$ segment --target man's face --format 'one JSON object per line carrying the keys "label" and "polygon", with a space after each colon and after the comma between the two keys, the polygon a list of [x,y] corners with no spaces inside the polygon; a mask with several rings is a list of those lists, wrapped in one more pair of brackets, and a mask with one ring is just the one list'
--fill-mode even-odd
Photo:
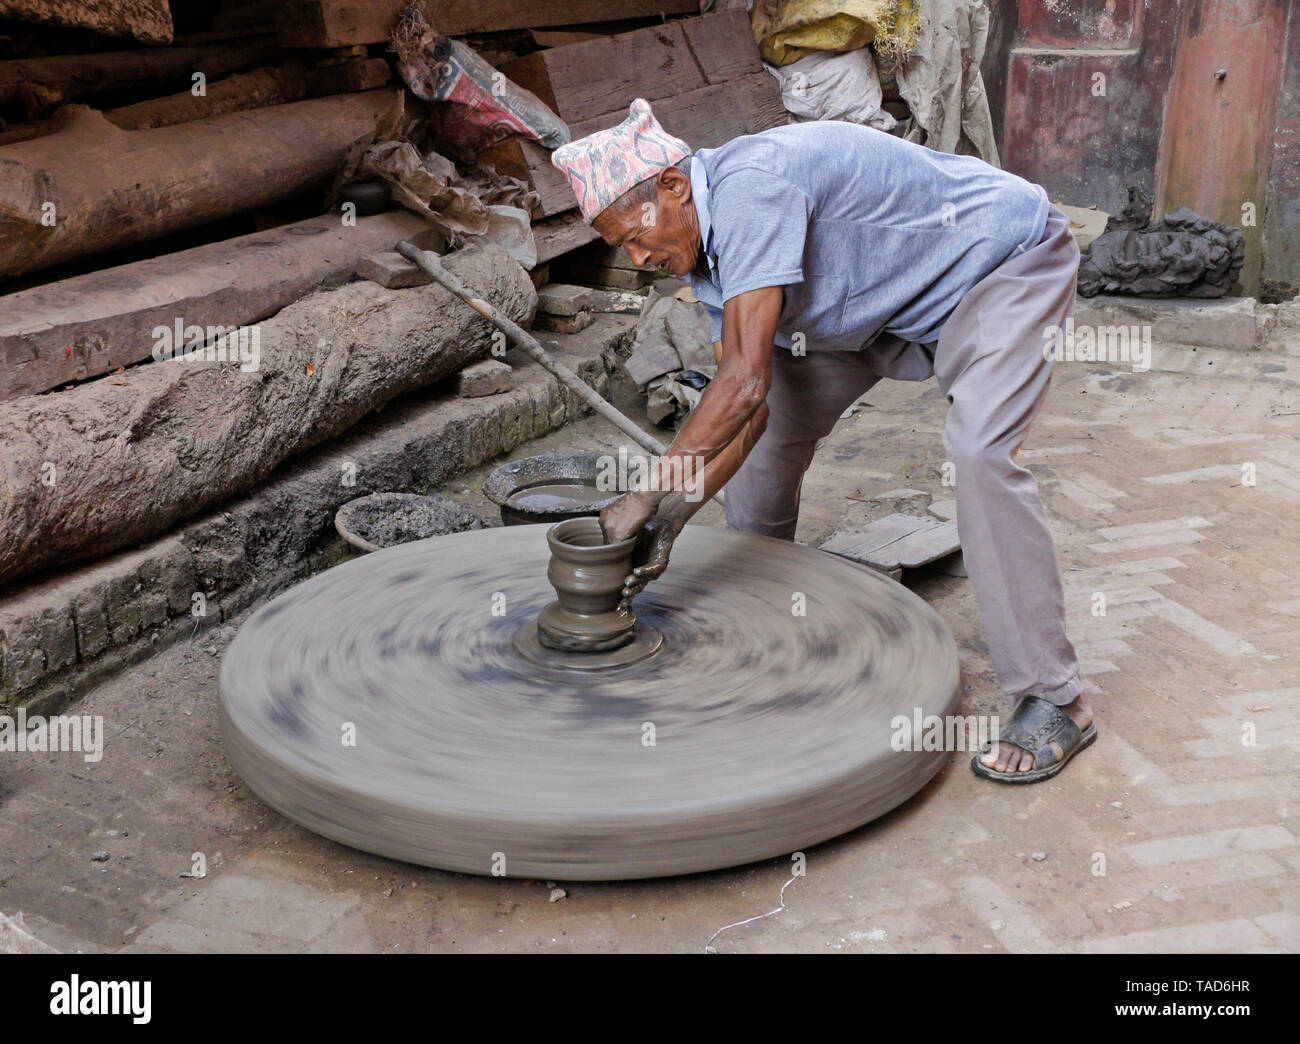
{"label": "man's face", "polygon": [[593,222],[593,227],[610,246],[622,246],[636,265],[641,268],[651,267],[679,276],[687,276],[696,266],[702,245],[688,177],[677,168],[667,168],[657,177],[654,201],[638,205],[606,208]]}

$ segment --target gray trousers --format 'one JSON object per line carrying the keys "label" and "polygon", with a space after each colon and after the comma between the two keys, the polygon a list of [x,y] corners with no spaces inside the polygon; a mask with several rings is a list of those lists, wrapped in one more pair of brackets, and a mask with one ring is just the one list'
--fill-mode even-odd
{"label": "gray trousers", "polygon": [[818,442],[830,432],[842,412],[883,377],[922,381],[933,375],[951,403],[942,441],[954,468],[957,521],[965,564],[976,595],[997,679],[1013,705],[1030,693],[1062,706],[1082,692],[1075,651],[1065,632],[1064,600],[1054,545],[1034,478],[1014,458],[1047,394],[1053,363],[1043,357],[1045,327],[1063,324],[1073,309],[1079,252],[1064,216],[1053,206],[1042,240],[1032,249],[1012,256],[968,292],[943,327],[937,344],[921,345],[884,334],[862,352],[810,351],[802,357],[776,348],[765,432],[726,489],[726,516],[730,528],[792,540],[798,519],[801,484]]}

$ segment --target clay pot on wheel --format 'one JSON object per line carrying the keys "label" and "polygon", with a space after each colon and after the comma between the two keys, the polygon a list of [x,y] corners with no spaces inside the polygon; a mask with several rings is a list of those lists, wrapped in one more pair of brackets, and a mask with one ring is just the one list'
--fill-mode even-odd
{"label": "clay pot on wheel", "polygon": [[537,640],[548,648],[565,652],[596,652],[617,649],[631,641],[636,624],[635,615],[628,609],[619,608],[624,579],[630,573],[635,537],[613,544],[605,545],[598,519],[581,517],[558,522],[546,534],[551,555],[547,571],[548,580],[557,593],[558,601],[544,608],[537,620]]}

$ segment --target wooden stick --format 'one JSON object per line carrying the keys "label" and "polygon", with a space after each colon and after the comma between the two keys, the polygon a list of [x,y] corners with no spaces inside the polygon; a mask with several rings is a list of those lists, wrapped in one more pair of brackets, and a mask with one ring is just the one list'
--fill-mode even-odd
{"label": "wooden stick", "polygon": [[[406,240],[396,246],[397,252],[419,267],[438,283],[500,329],[513,342],[575,394],[594,411],[617,427],[648,452],[661,456],[668,455],[668,447],[641,428],[602,397],[573,371],[558,361],[528,332],[498,311],[491,303],[481,298],[444,268],[436,254],[419,249]],[[722,504],[723,498],[720,490],[713,498]]]}

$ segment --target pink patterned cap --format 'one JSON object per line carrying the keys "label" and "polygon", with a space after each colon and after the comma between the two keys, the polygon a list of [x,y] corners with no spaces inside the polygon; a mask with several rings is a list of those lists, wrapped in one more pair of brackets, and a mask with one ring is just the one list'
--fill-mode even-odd
{"label": "pink patterned cap", "polygon": [[628,117],[615,127],[597,132],[561,146],[552,153],[551,163],[568,177],[584,220],[589,224],[606,208],[631,188],[691,154],[690,149],[685,142],[667,133],[658,122],[646,100],[639,98],[630,103]]}

